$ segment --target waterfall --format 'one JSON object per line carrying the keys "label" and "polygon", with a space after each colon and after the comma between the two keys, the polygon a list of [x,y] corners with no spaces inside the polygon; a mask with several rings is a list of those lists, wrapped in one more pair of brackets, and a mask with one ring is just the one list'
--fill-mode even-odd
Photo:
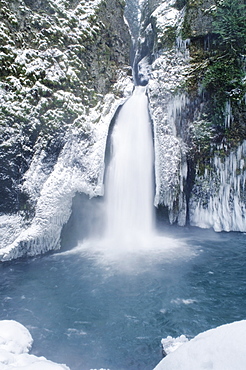
{"label": "waterfall", "polygon": [[132,96],[128,99],[121,109],[117,118],[111,139],[111,161],[107,173],[105,186],[106,192],[106,238],[112,239],[118,242],[127,243],[131,243],[140,239],[145,239],[152,234],[154,220],[153,203],[153,146],[151,126],[148,109],[148,99],[145,93],[145,87],[136,86]]}

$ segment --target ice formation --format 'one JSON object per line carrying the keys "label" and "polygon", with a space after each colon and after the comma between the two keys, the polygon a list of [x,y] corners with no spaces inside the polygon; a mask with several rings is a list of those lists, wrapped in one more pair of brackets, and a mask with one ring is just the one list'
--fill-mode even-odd
{"label": "ice formation", "polygon": [[[76,192],[83,192],[91,197],[103,194],[104,156],[109,125],[119,105],[123,103],[132,91],[133,86],[129,79],[118,81],[119,86],[125,91],[123,98],[116,100],[113,94],[106,95],[104,99],[104,104],[92,109],[89,115],[85,119],[86,134],[87,136],[85,141],[84,132],[81,136],[80,131],[75,129],[69,132],[66,145],[64,147],[53,170],[50,174],[43,174],[42,157],[42,153],[37,149],[37,156],[34,156],[33,163],[25,176],[24,188],[37,203],[35,216],[30,226],[22,231],[15,240],[9,240],[6,245],[5,237],[0,252],[0,259],[3,261],[9,260],[26,255],[32,256],[38,254],[54,249],[59,248],[60,234],[63,226],[68,220],[71,213],[72,200]],[[6,229],[3,224],[2,228],[4,234]],[[100,122],[95,125],[96,120]]]}
{"label": "ice formation", "polygon": [[165,352],[166,356],[167,355],[173,352],[179,348],[183,344],[188,342],[188,338],[184,335],[181,335],[180,337],[174,338],[170,336],[167,337],[162,339],[161,342],[163,349],[163,353]]}
{"label": "ice formation", "polygon": [[[167,50],[163,49],[155,55],[155,60],[152,64],[148,88],[148,93],[150,104],[150,112],[154,128],[155,150],[155,163],[156,189],[155,206],[162,205],[168,207],[169,213],[169,219],[171,223],[176,222],[180,225],[184,225],[186,221],[186,201],[183,189],[183,184],[187,177],[186,147],[180,127],[180,117],[182,111],[188,103],[187,95],[174,93],[180,85],[187,70],[189,59],[186,40],[181,42],[178,36],[172,49]],[[156,9],[152,16],[156,18],[157,28],[161,31],[160,36],[169,27],[178,30],[183,18],[182,12],[173,8],[174,1],[169,1],[164,3]]]}
{"label": "ice formation", "polygon": [[197,175],[192,197],[190,201],[190,221],[192,225],[204,228],[214,228],[215,231],[246,231],[246,208],[245,203],[246,191],[245,187],[246,177],[245,163],[246,149],[246,141],[235,150],[232,150],[228,156],[221,158],[217,155],[210,159],[210,168],[205,170],[202,176]]}
{"label": "ice formation", "polygon": [[[105,96],[103,102],[85,114],[83,105],[74,98],[70,99],[62,89],[56,92],[57,101],[71,100],[79,114],[78,123],[84,125],[82,130],[76,129],[76,121],[65,139],[66,143],[54,167],[50,166],[44,159],[45,154],[42,148],[42,142],[36,143],[36,151],[29,168],[24,177],[22,188],[36,206],[35,216],[30,225],[25,224],[20,216],[9,216],[9,221],[4,217],[0,217],[0,226],[3,236],[0,242],[0,260],[8,260],[25,255],[35,255],[59,247],[60,235],[63,226],[70,217],[72,200],[76,192],[83,192],[91,197],[103,194],[104,157],[109,125],[117,109],[132,92],[133,86],[130,77],[119,73],[119,79],[111,89],[123,92],[123,98],[117,98],[113,93]],[[139,70],[144,80],[148,80],[147,92],[149,100],[149,110],[153,124],[154,138],[155,174],[155,206],[162,205],[168,208],[170,222],[185,225],[187,217],[187,202],[184,190],[188,172],[187,161],[186,135],[181,118],[189,102],[186,95],[177,92],[187,74],[189,63],[188,40],[182,40],[178,34],[184,15],[182,10],[178,11],[174,6],[176,0],[168,0],[159,5],[150,16],[155,20],[158,50],[154,51],[151,65],[146,55],[139,63]],[[233,151],[223,160],[217,155],[211,159],[210,170],[205,169],[204,175],[197,175],[195,184],[189,206],[191,224],[200,227],[213,227],[216,231],[225,230],[246,231],[245,184],[246,175],[244,161],[246,143]],[[47,79],[62,79],[64,71],[58,66],[54,65],[51,69],[44,65],[47,57],[59,57],[59,50],[54,48],[47,51],[36,51],[29,49],[19,52],[17,56],[20,65],[24,66],[28,71],[38,73],[42,70],[47,74]],[[80,5],[73,10],[72,16],[79,14],[81,27],[88,27],[87,18],[92,8],[98,4],[99,0]],[[166,31],[176,29],[176,43],[171,47],[165,48],[162,38]],[[230,101],[227,101],[225,126],[230,127],[232,120]],[[56,0],[53,6],[64,7],[64,1]],[[138,10],[144,8],[144,1],[140,1]],[[35,58],[30,60],[29,56],[34,53]],[[148,37],[149,28],[147,27],[145,36]],[[37,83],[36,88],[45,88]],[[18,79],[12,82],[18,84]]]}

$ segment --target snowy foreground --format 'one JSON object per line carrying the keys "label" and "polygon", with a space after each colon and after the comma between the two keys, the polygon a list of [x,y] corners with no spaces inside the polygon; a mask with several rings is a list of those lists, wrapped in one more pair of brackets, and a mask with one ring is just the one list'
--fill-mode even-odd
{"label": "snowy foreground", "polygon": [[32,355],[28,353],[31,348],[33,341],[32,337],[28,330],[24,326],[17,322],[12,320],[4,320],[0,322],[0,370],[13,370],[17,369],[30,370],[70,370],[66,365],[58,364],[52,362],[48,360],[43,357],[39,357]]}
{"label": "snowy foreground", "polygon": [[[246,320],[245,320],[218,327],[200,334],[190,341],[183,335],[176,339],[169,337],[161,341],[168,355],[156,366],[154,370],[200,370],[204,369],[223,370],[245,370],[246,366]],[[68,366],[61,364],[57,364],[48,360],[43,357],[37,357],[28,353],[31,348],[33,340],[30,333],[24,326],[17,322],[12,320],[4,320],[0,322],[0,370],[13,370],[17,369],[28,370],[69,370]]]}
{"label": "snowy foreground", "polygon": [[[246,320],[221,326],[217,328],[203,332],[190,341],[184,340],[185,336],[181,336],[178,341],[174,340],[173,342],[174,346],[178,347],[178,342],[182,343],[177,349],[170,353],[156,366],[154,370],[200,370],[204,369],[223,370],[246,370]],[[168,338],[162,341],[164,349],[165,347],[165,342],[167,345],[167,353],[171,351],[168,345]]]}

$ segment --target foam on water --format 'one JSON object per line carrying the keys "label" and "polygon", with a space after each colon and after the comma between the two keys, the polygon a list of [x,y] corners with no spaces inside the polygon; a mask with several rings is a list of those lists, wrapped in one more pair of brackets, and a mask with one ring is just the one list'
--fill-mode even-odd
{"label": "foam on water", "polygon": [[187,261],[193,258],[202,252],[199,244],[195,247],[190,245],[189,238],[183,236],[179,236],[159,234],[156,232],[152,237],[145,240],[144,237],[127,241],[123,239],[118,241],[113,238],[98,238],[100,237],[91,238],[81,241],[75,248],[62,252],[58,252],[57,256],[62,256],[76,255],[81,259],[86,258],[93,261],[98,267],[102,267],[108,273],[113,274],[116,272],[131,275],[141,274],[144,271],[151,271],[157,267],[160,263],[174,263],[180,260]]}

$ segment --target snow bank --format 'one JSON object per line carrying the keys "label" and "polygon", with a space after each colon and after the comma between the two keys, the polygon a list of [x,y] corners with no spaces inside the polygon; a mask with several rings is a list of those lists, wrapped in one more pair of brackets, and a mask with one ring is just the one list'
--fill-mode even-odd
{"label": "snow bank", "polygon": [[204,369],[223,370],[245,370],[246,366],[246,320],[245,320],[221,326],[217,328],[203,332],[190,341],[181,345],[178,349],[171,353],[166,357],[156,366],[154,370],[200,370]]}
{"label": "snow bank", "polygon": [[37,357],[28,353],[31,348],[33,341],[32,337],[30,333],[24,326],[17,322],[12,320],[4,320],[0,322],[0,370],[13,370],[17,369],[28,370],[70,370],[66,365],[57,364],[45,359],[44,357]]}

